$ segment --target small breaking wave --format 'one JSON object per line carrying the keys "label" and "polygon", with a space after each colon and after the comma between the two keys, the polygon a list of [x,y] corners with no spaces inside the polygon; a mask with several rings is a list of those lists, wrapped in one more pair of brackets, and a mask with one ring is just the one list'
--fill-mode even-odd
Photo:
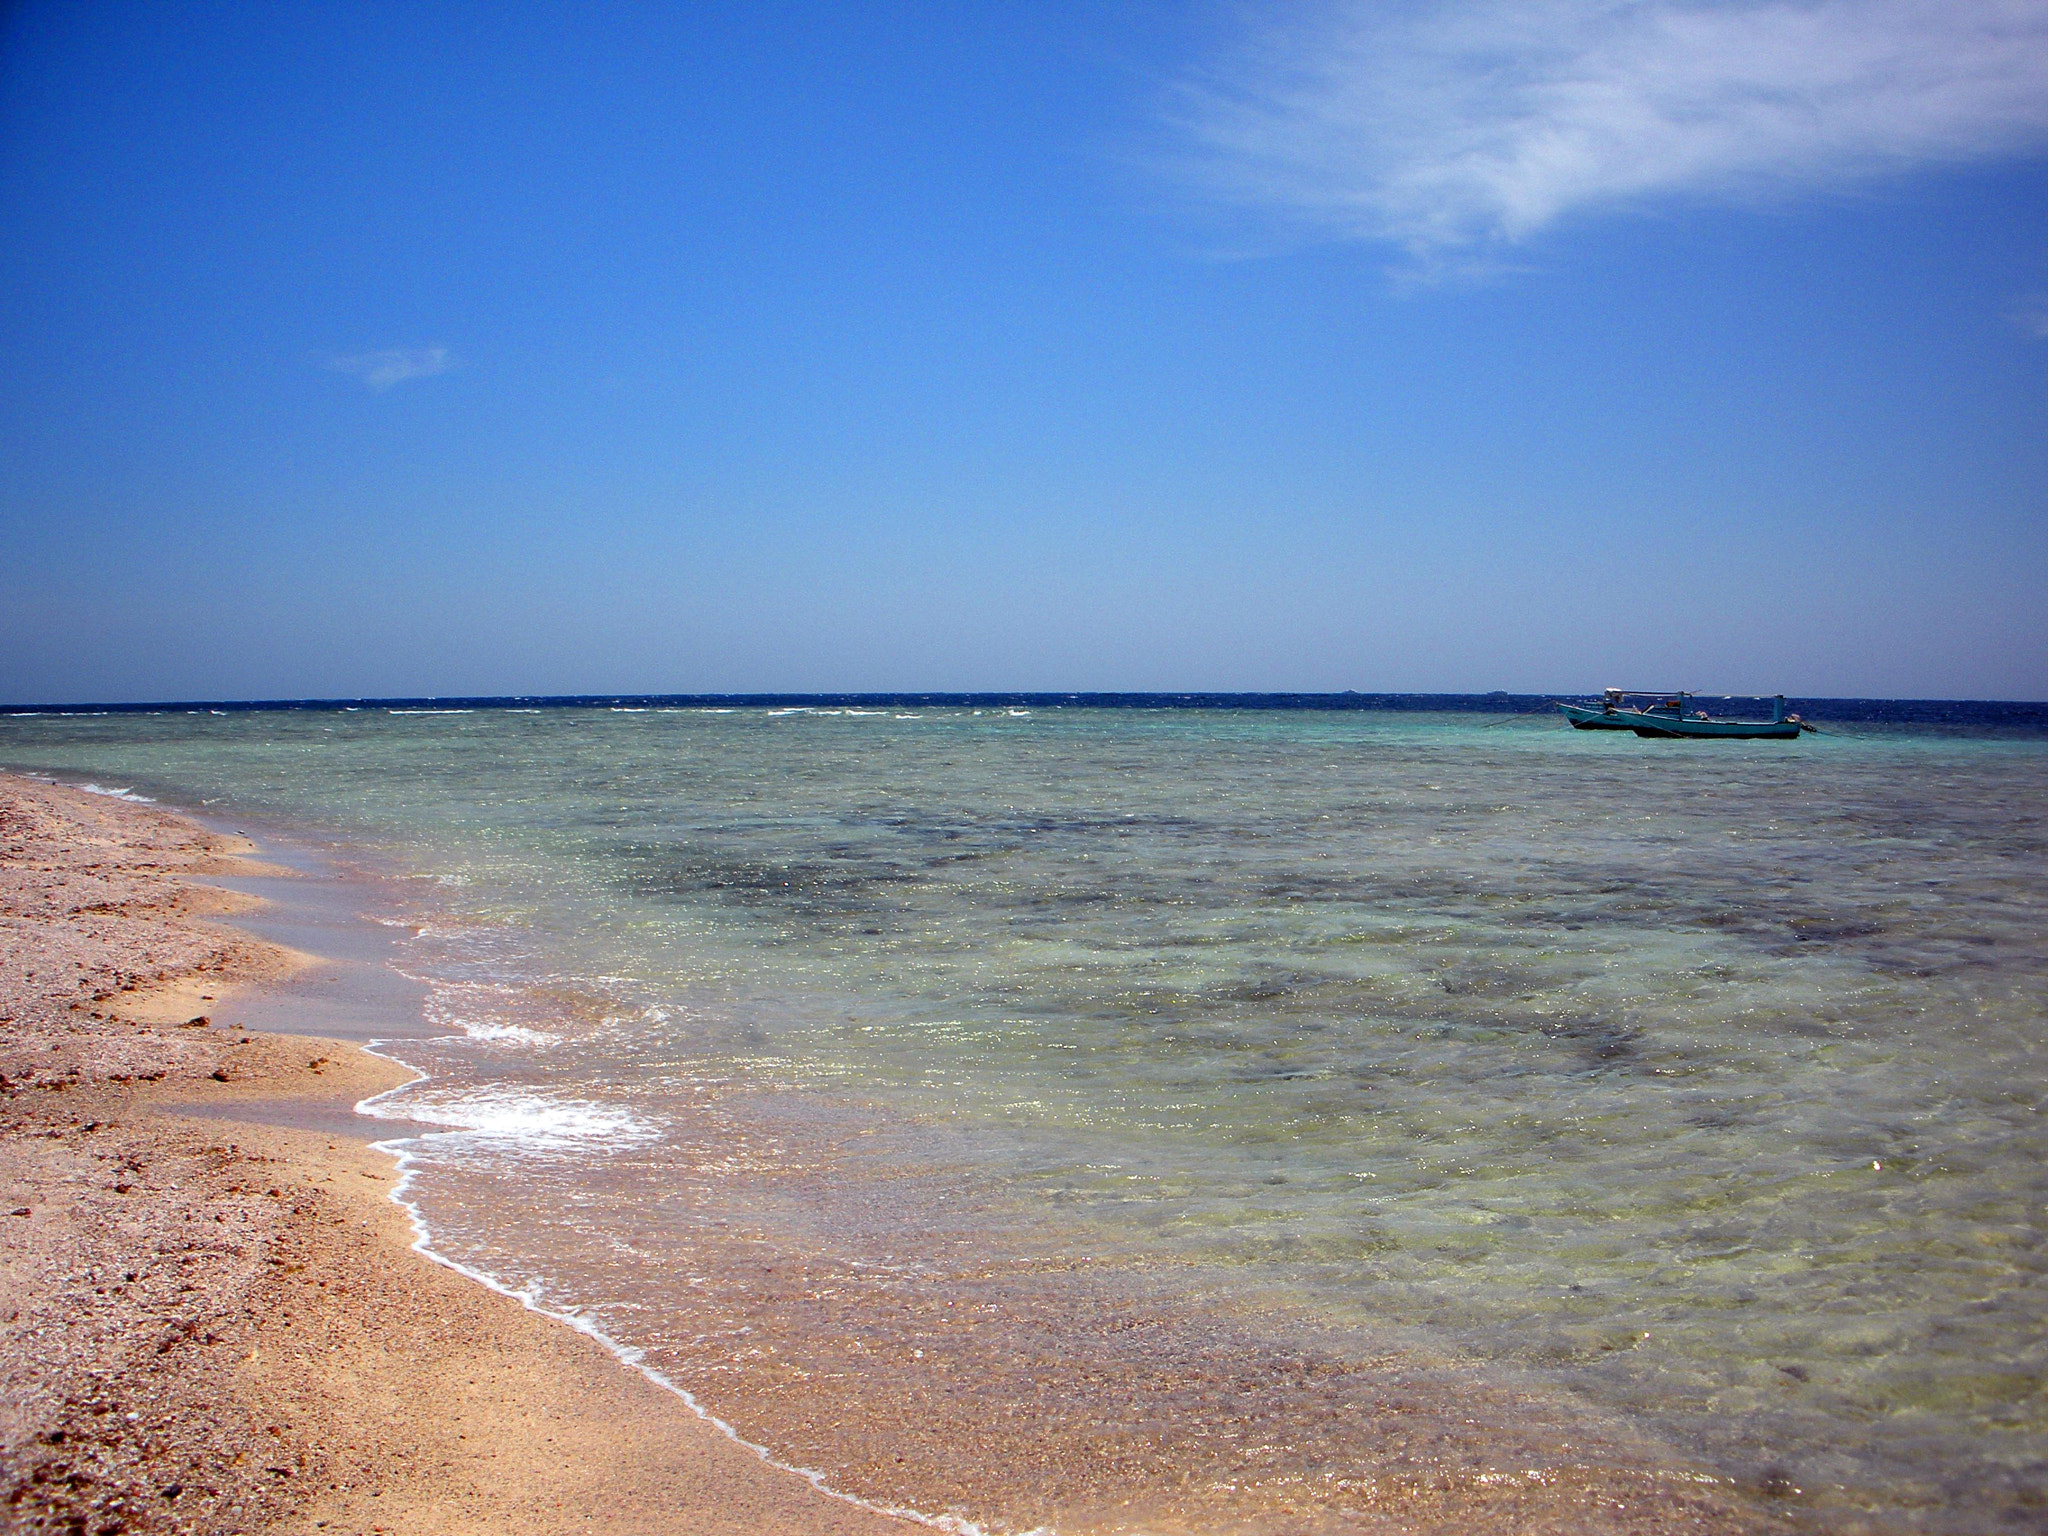
{"label": "small breaking wave", "polygon": [[455,1019],[453,1023],[469,1038],[481,1042],[501,1043],[539,1047],[561,1043],[558,1035],[514,1025],[486,1023]]}
{"label": "small breaking wave", "polygon": [[154,798],[135,793],[132,789],[123,787],[106,787],[93,783],[83,783],[76,787],[87,793],[129,801],[134,803],[155,804]]}
{"label": "small breaking wave", "polygon": [[645,1145],[661,1138],[659,1127],[624,1108],[506,1086],[409,1092],[415,1084],[388,1094],[358,1103],[357,1112],[381,1119],[415,1121],[448,1129],[423,1134],[437,1143],[462,1137],[466,1144],[494,1151],[544,1156],[585,1156]]}

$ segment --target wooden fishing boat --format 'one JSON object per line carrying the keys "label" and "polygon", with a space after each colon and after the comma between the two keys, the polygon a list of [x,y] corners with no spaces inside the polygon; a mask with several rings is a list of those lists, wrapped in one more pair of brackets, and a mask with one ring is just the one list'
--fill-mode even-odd
{"label": "wooden fishing boat", "polygon": [[1792,739],[1815,728],[1795,714],[1787,714],[1784,695],[1776,695],[1771,719],[1760,719],[1713,715],[1695,705],[1699,696],[1686,691],[1643,693],[1608,688],[1597,706],[1559,701],[1557,706],[1575,728],[1591,730],[1627,730],[1646,738]]}

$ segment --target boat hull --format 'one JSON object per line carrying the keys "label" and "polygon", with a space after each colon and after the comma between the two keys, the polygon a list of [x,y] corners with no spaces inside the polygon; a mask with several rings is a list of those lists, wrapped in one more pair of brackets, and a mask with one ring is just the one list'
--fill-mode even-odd
{"label": "boat hull", "polygon": [[1755,739],[1795,740],[1801,733],[1802,727],[1798,721],[1770,722],[1752,722],[1672,718],[1630,723],[1630,727],[1641,738]]}
{"label": "boat hull", "polygon": [[1585,730],[1628,730],[1634,728],[1629,721],[1618,718],[1616,713],[1597,708],[1591,708],[1560,703],[1558,707],[1575,728]]}
{"label": "boat hull", "polygon": [[1684,718],[1675,713],[1665,714],[1633,709],[1576,705],[1560,702],[1557,706],[1576,729],[1630,731],[1645,739],[1758,739],[1789,740],[1799,736],[1804,728],[1795,718],[1781,721],[1745,721]]}

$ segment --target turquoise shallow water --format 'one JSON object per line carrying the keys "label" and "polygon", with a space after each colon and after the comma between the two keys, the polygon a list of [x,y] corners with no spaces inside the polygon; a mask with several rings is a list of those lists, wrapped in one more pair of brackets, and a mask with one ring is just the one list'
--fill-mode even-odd
{"label": "turquoise shallow water", "polygon": [[[1020,1394],[1071,1437],[1121,1423],[1117,1392],[1054,1350],[1025,1367],[1013,1316],[1064,1294],[1172,1320],[1135,1374],[1209,1336],[1238,1351],[1381,1360],[1515,1394],[1601,1454],[1716,1479],[1772,1518],[1821,1529],[1991,1530],[2037,1518],[2048,1497],[2043,1375],[2044,1026],[2048,1026],[2048,740],[1860,729],[1780,743],[1658,744],[1463,714],[760,709],[55,717],[0,719],[0,762],[283,824],[397,873],[383,905],[450,1036],[398,1049],[434,1075],[399,1101],[446,1132],[417,1142],[422,1207],[443,1249],[649,1348],[747,1428],[822,1466],[853,1411],[828,1384],[858,1370],[880,1424],[963,1411],[919,1372]],[[1146,1508],[1193,1517],[1220,1453],[1177,1441],[1226,1411],[1261,1425],[1229,1453],[1278,1488],[1383,1454],[1342,1438],[1344,1415],[1303,1386],[1192,1389],[1183,1360],[1170,1426],[1148,1442]],[[998,1522],[1034,1519],[1030,1481],[969,1468],[956,1489],[914,1445],[901,1473],[843,1455],[848,1481]],[[1259,1524],[1258,1477],[1231,1472],[1235,1514]],[[1109,1526],[1107,1485],[1065,1505]]]}

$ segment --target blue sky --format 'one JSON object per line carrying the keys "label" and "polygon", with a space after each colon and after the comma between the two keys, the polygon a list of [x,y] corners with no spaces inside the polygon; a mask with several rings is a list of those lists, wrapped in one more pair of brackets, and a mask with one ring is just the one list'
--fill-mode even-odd
{"label": "blue sky", "polygon": [[525,692],[1036,688],[1593,689],[1609,683],[1821,694],[2048,697],[2048,0],[1563,0],[1225,5],[1102,2],[1059,5],[16,5],[0,39],[0,701]]}

